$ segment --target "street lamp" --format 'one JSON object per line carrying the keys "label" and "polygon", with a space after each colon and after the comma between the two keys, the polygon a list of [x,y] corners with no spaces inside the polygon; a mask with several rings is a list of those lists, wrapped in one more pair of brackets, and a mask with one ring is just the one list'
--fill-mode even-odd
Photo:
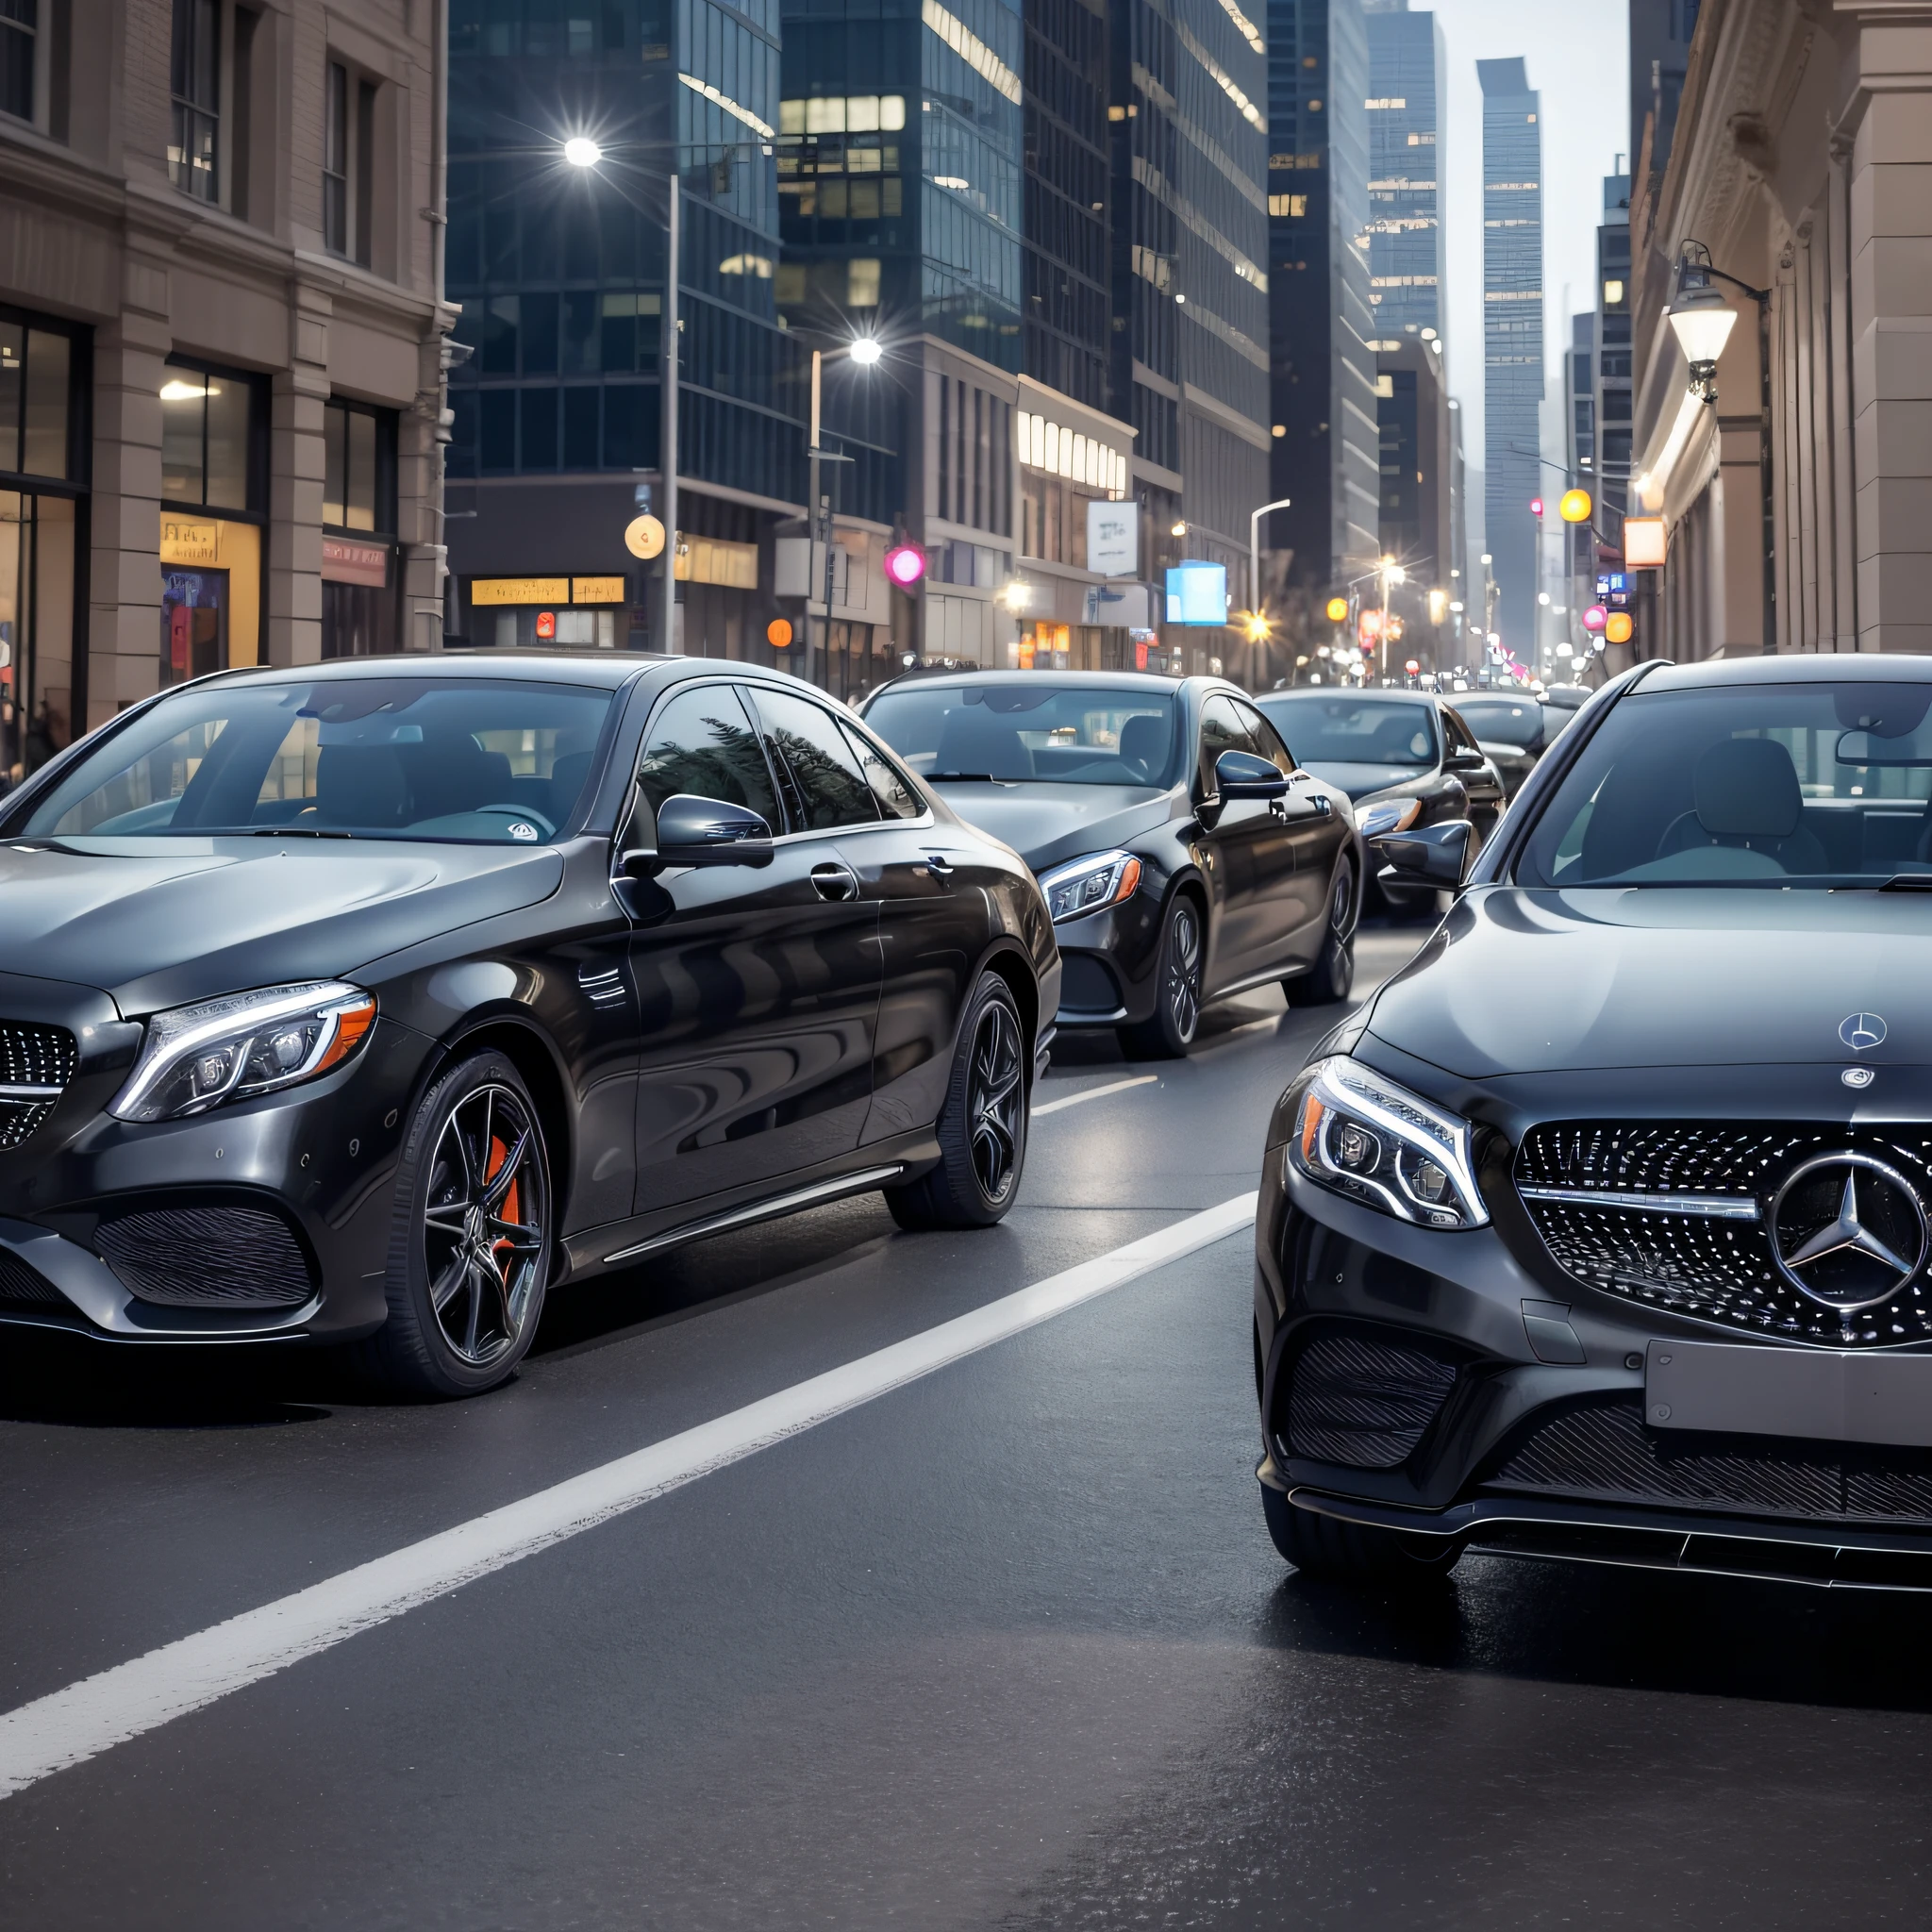
{"label": "street lamp", "polygon": [[595,167],[602,158],[602,149],[598,142],[585,135],[569,138],[563,144],[563,157],[567,163],[574,167],[584,169]]}
{"label": "street lamp", "polygon": [[[841,347],[827,352],[815,347],[811,350],[808,456],[809,464],[808,490],[810,500],[808,530],[821,530],[824,548],[824,646],[828,666],[831,636],[833,568],[830,495],[820,491],[820,463],[853,461],[852,457],[822,448],[822,377],[824,362],[847,358],[859,366],[869,368],[880,362],[884,349],[875,336],[858,335]],[[806,620],[806,680],[815,682],[808,594]],[[901,587],[917,580],[916,575]]]}
{"label": "street lamp", "polygon": [[1262,608],[1258,581],[1258,526],[1261,519],[1273,511],[1291,507],[1290,499],[1284,498],[1264,505],[1252,511],[1250,519],[1251,543],[1250,606],[1255,612],[1259,613]]}

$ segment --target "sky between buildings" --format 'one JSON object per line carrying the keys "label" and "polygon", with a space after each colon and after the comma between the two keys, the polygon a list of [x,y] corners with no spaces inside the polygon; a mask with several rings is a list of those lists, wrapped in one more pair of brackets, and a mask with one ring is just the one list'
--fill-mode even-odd
{"label": "sky between buildings", "polygon": [[1524,57],[1531,86],[1541,92],[1546,362],[1551,368],[1570,339],[1570,313],[1594,307],[1595,231],[1600,219],[1602,181],[1628,148],[1627,9],[1623,0],[1409,0],[1413,8],[1432,6],[1444,30],[1449,83],[1445,197],[1450,391],[1462,401],[1467,461],[1479,469],[1483,450],[1482,99],[1474,63],[1479,58]]}

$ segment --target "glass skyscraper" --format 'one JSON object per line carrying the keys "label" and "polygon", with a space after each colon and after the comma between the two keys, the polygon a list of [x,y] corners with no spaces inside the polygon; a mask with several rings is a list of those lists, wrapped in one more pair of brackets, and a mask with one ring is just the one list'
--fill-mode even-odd
{"label": "glass skyscraper", "polygon": [[1406,0],[1367,0],[1369,173],[1368,186],[1370,298],[1379,337],[1443,330],[1446,313],[1444,238],[1441,216],[1443,175],[1442,112],[1447,98],[1445,49],[1441,27],[1433,13],[1407,11]]}
{"label": "glass skyscraper", "polygon": [[1268,11],[1270,155],[1267,182],[1270,236],[1273,453],[1271,496],[1291,498],[1292,508],[1274,514],[1268,529],[1272,547],[1293,548],[1291,583],[1322,596],[1372,568],[1381,547],[1374,310],[1370,301],[1370,69],[1367,33],[1358,0],[1272,0]]}
{"label": "glass skyscraper", "polygon": [[1506,647],[1525,660],[1534,650],[1539,527],[1529,505],[1541,493],[1541,405],[1544,391],[1542,238],[1540,95],[1529,88],[1524,60],[1511,58],[1476,62],[1483,95],[1486,521],[1492,573],[1498,586],[1496,628]]}

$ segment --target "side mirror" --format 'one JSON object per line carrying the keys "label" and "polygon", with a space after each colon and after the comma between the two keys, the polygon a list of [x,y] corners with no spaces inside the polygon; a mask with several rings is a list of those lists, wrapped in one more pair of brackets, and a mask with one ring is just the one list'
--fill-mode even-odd
{"label": "side mirror", "polygon": [[1291,783],[1270,760],[1246,752],[1228,750],[1219,754],[1215,766],[1217,791],[1224,801],[1245,799],[1270,800],[1286,796]]}
{"label": "side mirror", "polygon": [[1371,853],[1389,866],[1398,881],[1457,890],[1461,887],[1473,858],[1473,825],[1465,819],[1372,837],[1367,842]]}
{"label": "side mirror", "polygon": [[633,860],[653,859],[653,870],[675,866],[768,865],[773,859],[772,829],[760,815],[744,807],[689,794],[677,794],[664,801],[656,810],[658,841],[656,854],[625,853],[620,862],[624,870],[632,876],[643,875],[632,870]]}
{"label": "side mirror", "polygon": [[1486,760],[1484,752],[1464,748],[1456,748],[1451,750],[1444,763],[1444,770],[1451,772],[1474,772],[1481,770]]}

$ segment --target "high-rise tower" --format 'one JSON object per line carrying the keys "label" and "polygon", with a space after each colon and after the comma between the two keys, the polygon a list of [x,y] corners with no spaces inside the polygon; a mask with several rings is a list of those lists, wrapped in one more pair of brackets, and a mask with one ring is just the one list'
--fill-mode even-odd
{"label": "high-rise tower", "polygon": [[1477,61],[1484,101],[1483,155],[1486,512],[1488,544],[1498,590],[1496,626],[1505,646],[1524,658],[1534,648],[1539,527],[1529,507],[1540,492],[1540,411],[1544,384],[1540,95],[1529,87],[1523,58]]}
{"label": "high-rise tower", "polygon": [[1367,0],[1369,175],[1368,186],[1370,298],[1379,337],[1442,331],[1446,313],[1444,237],[1441,222],[1442,116],[1447,95],[1444,41],[1434,13],[1408,10],[1405,0]]}

